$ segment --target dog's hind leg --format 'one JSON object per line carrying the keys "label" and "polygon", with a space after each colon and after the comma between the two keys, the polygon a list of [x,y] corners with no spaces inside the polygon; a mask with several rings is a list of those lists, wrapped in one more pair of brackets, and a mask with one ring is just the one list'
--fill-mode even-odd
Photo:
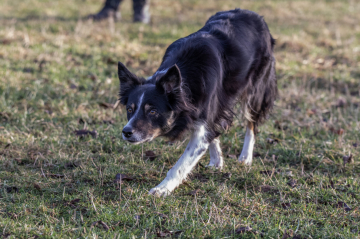
{"label": "dog's hind leg", "polygon": [[210,161],[209,165],[206,166],[209,167],[214,167],[220,169],[222,169],[223,165],[223,160],[222,153],[220,145],[220,141],[219,138],[216,138],[210,143],[209,148],[210,157]]}
{"label": "dog's hind leg", "polygon": [[252,163],[253,154],[253,150],[255,142],[254,125],[254,123],[249,121],[248,122],[245,136],[243,148],[240,156],[239,157],[238,161],[247,165],[251,165]]}
{"label": "dog's hind leg", "polygon": [[207,132],[205,126],[201,125],[193,133],[189,142],[183,154],[174,166],[169,170],[165,179],[158,185],[150,190],[149,193],[158,196],[165,196],[169,194],[186,179],[186,178],[193,168],[204,154],[209,146],[209,142],[206,136]]}

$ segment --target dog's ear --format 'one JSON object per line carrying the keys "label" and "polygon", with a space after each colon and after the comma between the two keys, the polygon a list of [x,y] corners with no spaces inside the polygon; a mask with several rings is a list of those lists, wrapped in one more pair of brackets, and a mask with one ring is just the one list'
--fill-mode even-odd
{"label": "dog's ear", "polygon": [[137,86],[142,84],[141,80],[135,75],[128,70],[125,66],[125,65],[120,62],[118,62],[118,75],[120,82],[120,102],[125,105],[126,105],[128,99],[128,95],[131,90]]}
{"label": "dog's ear", "polygon": [[164,90],[165,94],[169,94],[178,92],[182,89],[180,89],[181,85],[181,75],[180,70],[176,64],[171,67],[168,70],[161,78],[157,80],[156,85],[158,87]]}
{"label": "dog's ear", "polygon": [[141,84],[141,83],[136,75],[135,75],[128,70],[125,65],[120,62],[118,62],[118,76],[121,84],[137,85]]}

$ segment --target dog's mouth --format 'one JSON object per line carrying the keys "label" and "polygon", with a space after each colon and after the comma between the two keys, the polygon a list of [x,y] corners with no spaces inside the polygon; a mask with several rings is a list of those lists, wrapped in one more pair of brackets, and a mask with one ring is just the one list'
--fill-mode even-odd
{"label": "dog's mouth", "polygon": [[139,144],[145,142],[142,140],[128,139],[125,138],[123,139],[131,144],[136,144],[134,145]]}
{"label": "dog's mouth", "polygon": [[153,139],[151,138],[145,139],[141,139],[139,140],[131,138],[127,138],[123,136],[123,139],[131,144],[137,145],[138,144],[149,142]]}
{"label": "dog's mouth", "polygon": [[131,139],[125,139],[126,141],[133,144],[133,143],[137,143],[141,141],[129,140]]}

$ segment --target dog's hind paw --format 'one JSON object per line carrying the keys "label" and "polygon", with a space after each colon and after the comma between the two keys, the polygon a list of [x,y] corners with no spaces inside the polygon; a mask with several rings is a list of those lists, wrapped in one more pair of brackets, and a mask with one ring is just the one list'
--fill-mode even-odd
{"label": "dog's hind paw", "polygon": [[239,157],[238,162],[246,165],[249,166],[252,164],[252,156],[250,155],[245,155],[241,154]]}
{"label": "dog's hind paw", "polygon": [[211,163],[211,162],[205,167],[215,169],[222,170],[223,166],[223,165],[219,163],[217,164]]}
{"label": "dog's hind paw", "polygon": [[162,186],[153,188],[149,191],[149,195],[153,195],[159,197],[165,197],[169,195],[170,195],[170,191],[165,187],[160,187]]}

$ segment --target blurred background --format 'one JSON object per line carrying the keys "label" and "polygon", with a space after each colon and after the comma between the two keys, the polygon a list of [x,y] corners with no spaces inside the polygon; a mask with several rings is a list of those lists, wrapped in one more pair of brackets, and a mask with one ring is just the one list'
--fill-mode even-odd
{"label": "blurred background", "polygon": [[[171,1],[152,0],[149,5],[152,16],[150,24],[133,23],[132,1],[124,0],[120,7],[122,17],[120,21],[115,21],[110,18],[99,22],[86,19],[89,14],[96,13],[102,8],[104,1],[96,0],[67,1],[2,0],[0,9],[1,69],[2,84],[11,92],[6,102],[16,104],[15,95],[22,95],[18,87],[30,83],[28,92],[42,90],[48,88],[46,92],[54,97],[47,98],[42,94],[36,94],[34,99],[29,98],[29,104],[33,99],[35,104],[46,104],[49,99],[56,100],[64,97],[64,93],[75,92],[68,85],[84,91],[91,91],[99,87],[96,96],[111,101],[115,100],[118,83],[116,77],[116,61],[122,61],[139,75],[150,76],[160,64],[161,58],[166,48],[170,43],[199,29],[211,15],[218,11],[232,9],[238,7],[254,11],[265,17],[272,34],[277,40],[276,49],[277,67],[280,87],[289,87],[293,90],[301,84],[310,84],[321,90],[329,90],[333,93],[347,93],[358,96],[359,80],[359,37],[360,31],[358,11],[360,4],[356,1],[230,1],[207,1],[193,0]],[[96,83],[87,76],[91,74],[97,77]],[[69,110],[76,109],[78,105],[72,105]],[[68,96],[63,100],[72,102]]]}
{"label": "blurred background", "polygon": [[[0,106],[1,112],[11,112],[18,121],[24,117],[26,122],[31,118],[54,118],[59,121],[80,116],[89,120],[110,120],[122,121],[118,114],[103,112],[97,102],[113,103],[117,100],[118,85],[116,62],[121,61],[137,74],[145,77],[153,74],[159,65],[167,46],[177,39],[186,36],[202,27],[206,20],[217,11],[232,9],[239,7],[257,12],[265,18],[272,34],[277,41],[275,51],[277,62],[277,72],[281,97],[277,104],[282,109],[281,113],[293,118],[302,119],[305,114],[318,116],[322,120],[321,111],[329,111],[333,105],[353,107],[359,105],[360,72],[359,68],[360,42],[360,34],[359,15],[360,5],[358,1],[268,1],[244,1],[188,0],[174,1],[152,0],[149,4],[152,17],[149,24],[133,23],[133,11],[132,0],[123,0],[119,10],[122,16],[120,20],[109,18],[102,21],[94,21],[86,16],[97,13],[104,5],[104,1],[96,0],[59,1],[31,0],[2,0],[0,10],[0,81],[2,100]],[[330,126],[344,128],[343,124],[349,124],[349,119],[344,118]],[[357,118],[358,114],[349,117]]]}
{"label": "blurred background", "polygon": [[[0,0],[0,186],[15,185],[21,192],[13,206],[7,210],[24,216],[19,220],[30,224],[40,232],[45,233],[50,227],[40,228],[32,214],[44,221],[52,219],[55,226],[62,223],[50,217],[70,219],[73,215],[62,211],[62,204],[50,205],[58,200],[71,200],[75,197],[89,198],[88,190],[97,197],[94,205],[102,205],[109,210],[116,207],[101,200],[117,200],[119,193],[101,194],[107,189],[104,181],[112,181],[116,173],[122,172],[146,176],[149,181],[135,181],[134,195],[144,193],[163,178],[166,172],[182,153],[185,143],[179,142],[170,147],[163,138],[143,146],[131,146],[121,141],[121,130],[126,121],[126,116],[122,106],[113,111],[114,104],[118,98],[119,82],[117,76],[117,62],[121,61],[135,73],[145,77],[152,75],[156,70],[168,45],[177,39],[188,35],[201,28],[209,17],[218,11],[240,8],[252,10],[263,16],[276,42],[275,50],[277,75],[280,94],[273,114],[260,130],[255,148],[264,160],[264,166],[273,167],[273,160],[277,159],[277,166],[299,176],[304,171],[320,170],[315,179],[316,183],[328,180],[327,173],[332,172],[344,181],[359,173],[360,115],[360,4],[358,0],[309,0],[297,1],[275,0],[183,0],[177,1],[151,0],[150,5],[151,18],[148,24],[134,23],[132,1],[124,0],[120,7],[121,19],[107,18],[100,22],[86,17],[99,12],[105,3],[100,0]],[[263,182],[262,176],[257,173],[263,166],[257,158],[253,168],[245,175],[236,164],[235,155],[240,154],[244,132],[242,119],[237,118],[228,134],[221,137],[223,153],[227,158],[225,170],[241,176],[244,180],[231,179],[228,183],[241,185],[230,191],[234,194],[233,201],[245,200],[244,186]],[[281,235],[271,229],[280,227],[277,223],[282,216],[265,205],[266,210],[254,208],[248,211],[254,210],[268,219],[261,229],[275,237]],[[231,207],[230,211],[223,212],[218,215],[224,226],[232,228],[233,217],[253,224],[253,219],[246,212]],[[169,223],[174,228],[188,225],[193,230],[189,235],[203,236],[202,226],[217,231],[219,236],[224,236],[224,232],[215,221],[205,225],[198,220],[194,227],[191,220],[183,224]],[[293,204],[298,200],[303,200],[302,195],[313,192],[312,197],[317,199],[321,197],[316,186],[310,186],[297,194],[289,194]],[[343,228],[340,217],[321,224],[334,226],[327,231],[337,233]],[[297,218],[317,218],[309,211],[307,215],[294,215],[293,219],[287,218],[288,228],[298,226]],[[195,178],[192,185],[211,189],[216,193],[220,183],[204,184],[199,178]],[[303,226],[299,232],[322,236],[329,235],[311,226]],[[6,225],[0,222],[0,231],[16,227],[16,220],[6,216]],[[355,162],[350,170],[343,169],[343,156],[350,155]],[[158,157],[156,161],[143,161],[144,150],[152,150]],[[44,207],[39,215],[33,211],[21,213],[26,202],[33,208]],[[320,218],[330,218],[325,209],[327,204],[321,205],[316,202],[314,208],[320,207]],[[97,214],[89,203],[87,223],[92,223]],[[179,196],[177,210],[188,216],[183,199]],[[43,173],[68,175],[61,179],[42,178]],[[153,203],[146,201],[129,201],[134,210],[142,210],[137,205]],[[69,237],[74,237],[71,223],[63,220]],[[85,137],[75,130],[88,130],[98,138]],[[213,195],[212,199],[219,208],[224,200]],[[1,205],[9,207],[12,197],[1,194],[7,201]],[[353,207],[359,206],[357,201],[346,194]],[[134,218],[132,213],[120,219],[131,222]],[[176,196],[188,189],[184,186],[174,191]],[[322,199],[326,202],[339,197],[335,194]],[[17,233],[29,230],[22,224]],[[133,192],[126,189],[123,194],[131,197]],[[278,181],[286,186],[286,176]],[[169,212],[175,210],[171,205],[165,206]],[[200,162],[206,166],[207,157]],[[320,164],[318,160],[325,160],[327,164]],[[53,194],[55,198],[45,203]],[[35,181],[40,188],[32,186]],[[354,185],[359,185],[355,178]],[[70,185],[77,182],[76,187]]]}

